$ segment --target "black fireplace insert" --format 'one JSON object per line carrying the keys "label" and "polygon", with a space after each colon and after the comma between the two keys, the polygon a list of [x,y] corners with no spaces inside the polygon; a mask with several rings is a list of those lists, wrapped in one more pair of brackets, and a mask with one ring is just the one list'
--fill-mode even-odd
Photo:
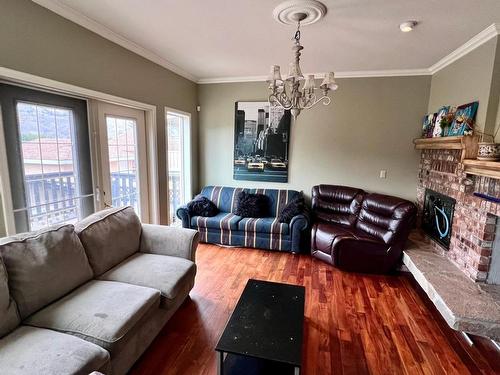
{"label": "black fireplace insert", "polygon": [[422,225],[423,230],[432,238],[448,250],[449,248],[451,236],[454,210],[456,201],[452,198],[429,189],[426,189],[424,203]]}

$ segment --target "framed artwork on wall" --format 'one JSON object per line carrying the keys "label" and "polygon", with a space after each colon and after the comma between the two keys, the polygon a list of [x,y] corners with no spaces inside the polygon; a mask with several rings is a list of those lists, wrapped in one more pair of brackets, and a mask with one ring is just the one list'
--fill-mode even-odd
{"label": "framed artwork on wall", "polygon": [[428,138],[432,137],[433,133],[434,124],[436,116],[435,112],[434,114],[429,114],[425,116],[424,115],[422,130],[422,137],[424,138]]}
{"label": "framed artwork on wall", "polygon": [[475,119],[479,103],[477,101],[471,103],[465,104],[458,107],[456,112],[455,117],[451,125],[448,135],[453,136],[470,135],[473,131]]}
{"label": "framed artwork on wall", "polygon": [[235,102],[234,156],[233,165],[233,179],[240,180],[275,182],[288,182],[288,156],[291,116],[290,112],[280,108],[270,106],[269,102],[242,102]]}

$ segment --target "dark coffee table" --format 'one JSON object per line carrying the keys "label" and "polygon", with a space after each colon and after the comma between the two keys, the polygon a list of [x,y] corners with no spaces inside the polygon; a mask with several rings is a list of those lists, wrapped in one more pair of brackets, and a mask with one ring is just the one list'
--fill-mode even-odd
{"label": "dark coffee table", "polygon": [[241,375],[274,374],[300,374],[302,351],[305,288],[300,286],[250,279],[247,284],[216,346],[218,374],[223,375],[237,374]]}

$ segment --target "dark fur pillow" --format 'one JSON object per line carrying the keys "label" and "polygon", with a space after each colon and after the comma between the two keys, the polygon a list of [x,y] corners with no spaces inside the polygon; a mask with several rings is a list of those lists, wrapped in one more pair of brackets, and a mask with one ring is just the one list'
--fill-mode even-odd
{"label": "dark fur pillow", "polygon": [[192,201],[187,204],[187,207],[191,216],[196,216],[211,217],[217,215],[219,211],[216,205],[209,199],[201,195],[197,195]]}
{"label": "dark fur pillow", "polygon": [[243,191],[238,194],[236,208],[234,213],[239,216],[244,217],[259,218],[268,216],[269,207],[268,196],[261,194],[251,194]]}
{"label": "dark fur pillow", "polygon": [[281,211],[279,215],[279,221],[283,223],[290,223],[293,217],[302,213],[307,210],[304,198],[302,194],[288,203]]}

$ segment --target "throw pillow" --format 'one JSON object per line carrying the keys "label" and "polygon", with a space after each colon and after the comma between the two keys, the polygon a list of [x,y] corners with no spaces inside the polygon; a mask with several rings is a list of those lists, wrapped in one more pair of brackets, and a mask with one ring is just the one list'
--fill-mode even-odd
{"label": "throw pillow", "polygon": [[283,223],[290,223],[293,217],[302,213],[307,210],[304,198],[302,194],[291,201],[283,208],[279,214],[279,221]]}
{"label": "throw pillow", "polygon": [[243,191],[238,194],[237,200],[236,209],[234,213],[239,216],[244,217],[259,218],[268,216],[268,210],[269,204],[267,195],[261,194],[251,194]]}
{"label": "throw pillow", "polygon": [[209,199],[201,195],[197,195],[192,201],[187,204],[188,210],[191,216],[198,216],[209,217],[216,216],[219,212],[217,206]]}

